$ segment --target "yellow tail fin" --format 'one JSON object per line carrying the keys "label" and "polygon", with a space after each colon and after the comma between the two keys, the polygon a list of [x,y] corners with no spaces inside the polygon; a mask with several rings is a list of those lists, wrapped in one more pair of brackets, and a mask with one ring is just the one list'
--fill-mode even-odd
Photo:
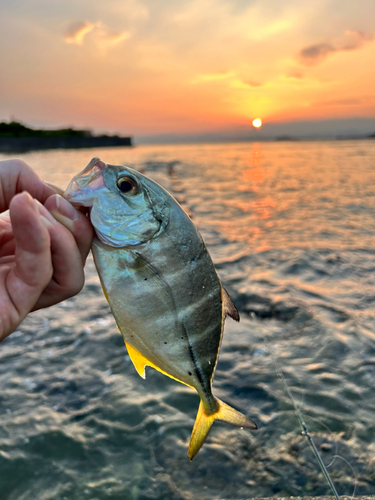
{"label": "yellow tail fin", "polygon": [[191,461],[199,451],[207,437],[213,423],[216,420],[222,421],[238,427],[252,429],[257,429],[257,425],[250,419],[238,411],[216,398],[217,407],[217,411],[210,415],[206,413],[201,399],[193,430],[191,436],[188,454]]}

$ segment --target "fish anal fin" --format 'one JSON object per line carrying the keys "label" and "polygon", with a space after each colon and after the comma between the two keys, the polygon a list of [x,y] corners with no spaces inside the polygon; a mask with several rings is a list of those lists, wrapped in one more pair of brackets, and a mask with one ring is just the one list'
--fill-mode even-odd
{"label": "fish anal fin", "polygon": [[205,441],[215,420],[226,422],[237,427],[257,430],[257,425],[252,420],[230,406],[215,397],[217,405],[217,410],[212,414],[207,414],[204,408],[204,404],[201,400],[196,419],[191,436],[188,453],[189,458],[192,460],[201,448]]}
{"label": "fish anal fin", "polygon": [[136,349],[129,344],[125,340],[125,344],[130,358],[136,370],[141,377],[144,379],[146,378],[145,366],[149,366],[160,372],[164,375],[177,381],[178,382],[188,386],[189,387],[194,388],[194,387],[181,380],[160,368],[160,367],[150,360]]}
{"label": "fish anal fin", "polygon": [[146,374],[145,369],[146,366],[153,366],[153,364],[137,350],[130,345],[126,342],[125,343],[126,347],[130,358],[138,374],[144,379],[146,378]]}
{"label": "fish anal fin", "polygon": [[239,313],[228,293],[223,286],[221,287],[222,293],[222,301],[224,309],[226,315],[230,316],[230,317],[239,323],[240,319]]}

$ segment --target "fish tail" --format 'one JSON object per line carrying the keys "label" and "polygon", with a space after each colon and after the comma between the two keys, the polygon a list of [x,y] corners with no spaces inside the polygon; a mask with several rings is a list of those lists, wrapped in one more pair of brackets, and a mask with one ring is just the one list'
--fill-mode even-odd
{"label": "fish tail", "polygon": [[203,402],[201,399],[196,419],[191,436],[188,453],[190,460],[192,460],[198,452],[206,439],[215,420],[222,421],[238,427],[252,429],[257,429],[257,425],[252,420],[230,406],[220,400],[215,398],[217,408],[215,412],[210,414],[208,414],[205,410]]}

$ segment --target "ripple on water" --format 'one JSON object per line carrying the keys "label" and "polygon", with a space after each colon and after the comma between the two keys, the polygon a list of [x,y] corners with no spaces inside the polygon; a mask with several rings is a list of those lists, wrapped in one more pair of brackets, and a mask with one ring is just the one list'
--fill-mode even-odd
{"label": "ripple on water", "polygon": [[[332,457],[339,454],[353,467],[358,478],[357,495],[375,492],[374,425],[375,349],[374,345],[375,231],[373,216],[375,173],[375,145],[369,141],[358,144],[343,141],[319,143],[195,145],[102,149],[101,158],[111,164],[127,163],[145,172],[176,194],[203,234],[219,273],[241,313],[241,324],[227,320],[220,358],[214,380],[214,393],[258,422],[259,430],[252,432],[215,423],[207,442],[191,464],[186,455],[198,403],[198,395],[150,369],[144,382],[135,372],[101,291],[91,257],[86,268],[86,286],[80,295],[62,304],[30,315],[21,327],[1,345],[0,357],[0,488],[2,500],[78,500],[87,499],[138,500],[244,499],[249,497],[322,495],[329,493],[305,438],[301,436],[295,414],[275,371],[270,349],[285,377],[341,495],[353,494],[354,473],[344,460]],[[29,153],[23,156],[47,181],[66,186],[77,165],[85,166],[93,153],[85,150]]]}

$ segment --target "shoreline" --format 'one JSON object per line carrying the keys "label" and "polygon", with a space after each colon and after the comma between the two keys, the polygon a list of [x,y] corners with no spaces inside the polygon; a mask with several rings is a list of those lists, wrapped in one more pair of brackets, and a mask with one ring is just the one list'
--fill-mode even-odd
{"label": "shoreline", "polygon": [[106,147],[123,146],[132,147],[132,137],[106,136],[70,137],[60,137],[0,137],[0,153],[19,153],[31,151],[55,149],[78,149],[100,147]]}

